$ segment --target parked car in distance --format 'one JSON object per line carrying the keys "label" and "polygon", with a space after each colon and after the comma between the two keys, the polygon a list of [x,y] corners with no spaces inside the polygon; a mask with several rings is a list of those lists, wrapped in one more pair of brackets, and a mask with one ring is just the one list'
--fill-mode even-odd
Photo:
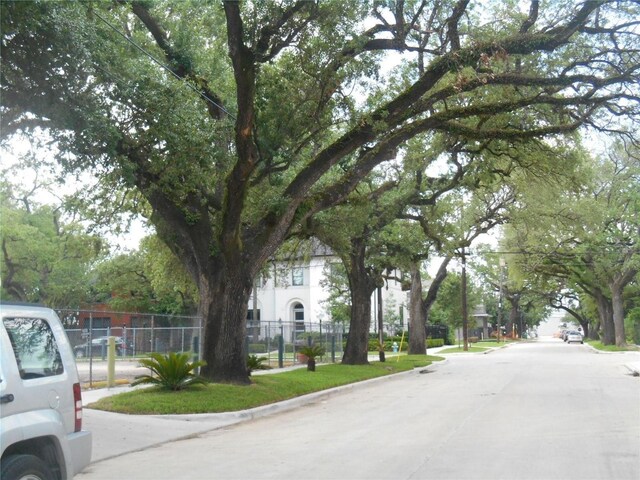
{"label": "parked car in distance", "polygon": [[[91,349],[88,342],[75,346],[73,350],[76,358],[81,358],[91,356],[96,357],[100,357],[107,352],[108,336],[102,336],[91,339]],[[121,356],[132,353],[132,348],[130,345],[126,346],[122,337],[115,337],[115,343],[116,355]]]}
{"label": "parked car in distance", "polygon": [[0,431],[0,478],[8,480],[61,480],[70,479],[88,465],[91,459],[92,439],[91,433],[82,429],[82,407],[81,388],[72,349],[60,320],[52,309],[32,305],[0,303],[0,416],[2,427]]}
{"label": "parked car in distance", "polygon": [[569,331],[566,336],[566,341],[567,343],[571,343],[575,342],[578,343],[583,344],[583,337],[581,333],[577,331]]}

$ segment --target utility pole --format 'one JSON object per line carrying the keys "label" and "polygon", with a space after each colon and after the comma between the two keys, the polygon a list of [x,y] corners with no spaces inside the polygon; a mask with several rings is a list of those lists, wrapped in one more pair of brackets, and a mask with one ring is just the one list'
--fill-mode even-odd
{"label": "utility pole", "polygon": [[378,286],[377,291],[377,300],[378,324],[379,346],[379,362],[385,362],[384,342],[383,337],[383,311],[382,292],[382,288]]}
{"label": "utility pole", "polygon": [[467,299],[467,287],[466,264],[466,258],[465,249],[463,246],[462,251],[462,257],[461,292],[462,319],[463,337],[463,351],[469,351],[468,338],[468,322]]}
{"label": "utility pole", "polygon": [[502,318],[503,287],[504,277],[503,272],[505,264],[504,258],[500,257],[499,262],[499,299],[497,317],[497,340],[499,344],[500,338]]}
{"label": "utility pole", "polygon": [[259,335],[260,329],[258,315],[258,297],[257,299],[258,291],[258,283],[259,279],[255,278],[253,283],[252,302],[252,314],[251,329],[252,341],[256,343],[259,341]]}

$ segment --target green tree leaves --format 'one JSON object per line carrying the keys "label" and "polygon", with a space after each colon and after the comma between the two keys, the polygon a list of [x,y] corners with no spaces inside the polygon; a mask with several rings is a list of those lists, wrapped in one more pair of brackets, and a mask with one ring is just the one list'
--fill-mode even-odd
{"label": "green tree leaves", "polygon": [[88,299],[91,278],[88,274],[91,266],[103,255],[103,241],[95,236],[86,234],[80,225],[63,221],[59,211],[49,206],[33,206],[30,211],[15,202],[5,184],[1,196],[0,216],[2,220],[2,229],[0,229],[0,242],[2,249],[1,275],[2,279],[2,298],[40,303],[54,307],[62,305],[77,307]]}

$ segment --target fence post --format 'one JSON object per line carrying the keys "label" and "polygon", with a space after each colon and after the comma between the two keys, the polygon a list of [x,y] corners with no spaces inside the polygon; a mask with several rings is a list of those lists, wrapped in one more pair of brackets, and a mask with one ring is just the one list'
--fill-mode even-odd
{"label": "fence post", "polygon": [[336,337],[334,333],[332,336],[331,334],[331,353],[332,363],[335,363],[336,343]]}
{"label": "fence post", "polygon": [[280,325],[280,334],[278,338],[278,364],[279,368],[283,368],[284,364],[284,344],[283,327],[284,326]]}
{"label": "fence post", "polygon": [[157,352],[155,341],[155,331],[154,327],[155,319],[153,315],[151,317],[151,334],[150,347],[150,351],[155,351]]}
{"label": "fence post", "polygon": [[199,351],[200,347],[199,342],[199,336],[194,336],[192,340],[193,350],[193,360],[194,362],[199,360]]}
{"label": "fence post", "polygon": [[[108,345],[107,343],[101,343],[101,358],[103,361],[105,360],[107,355]],[[107,327],[106,333],[107,339],[111,336],[111,328]]]}
{"label": "fence post", "polygon": [[93,324],[92,311],[89,314],[89,329],[88,344],[87,342],[88,347],[87,351],[89,358],[89,384],[90,388],[93,388],[93,358],[92,351],[93,329]]}
{"label": "fence post", "polygon": [[203,328],[203,319],[201,315],[198,319],[199,323],[198,328],[199,335],[198,333],[198,360],[201,361],[202,359],[202,353],[204,349],[203,341],[204,337]]}

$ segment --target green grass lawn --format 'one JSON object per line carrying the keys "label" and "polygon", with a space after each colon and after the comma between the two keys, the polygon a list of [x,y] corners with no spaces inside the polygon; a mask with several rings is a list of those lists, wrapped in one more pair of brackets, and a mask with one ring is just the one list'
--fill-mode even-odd
{"label": "green grass lawn", "polygon": [[[438,351],[438,354],[461,353],[465,353],[464,347],[460,346],[453,347]],[[469,347],[468,352],[477,353],[486,351],[490,348],[486,347],[475,346],[475,344],[470,344]]]}
{"label": "green grass lawn", "polygon": [[178,392],[172,392],[153,387],[146,388],[110,396],[89,405],[90,408],[129,414],[170,414],[215,413],[244,410],[339,386],[422,367],[444,359],[434,356],[404,355],[382,363],[378,362],[357,366],[337,364],[319,365],[314,373],[303,369],[252,377],[252,385],[242,386],[222,384],[212,384],[197,386]]}
{"label": "green grass lawn", "polygon": [[[470,343],[468,352],[476,353],[480,353],[486,351],[491,348],[501,347],[513,342],[512,340],[502,340],[498,342],[494,340],[488,341],[482,341],[475,343]],[[441,350],[437,352],[438,354],[459,353],[463,353],[465,352],[461,344],[461,347],[455,346]]]}
{"label": "green grass lawn", "polygon": [[638,351],[638,347],[634,345],[629,345],[626,347],[619,347],[615,345],[603,345],[602,341],[596,340],[586,340],[584,341],[593,347],[598,350],[605,351]]}

